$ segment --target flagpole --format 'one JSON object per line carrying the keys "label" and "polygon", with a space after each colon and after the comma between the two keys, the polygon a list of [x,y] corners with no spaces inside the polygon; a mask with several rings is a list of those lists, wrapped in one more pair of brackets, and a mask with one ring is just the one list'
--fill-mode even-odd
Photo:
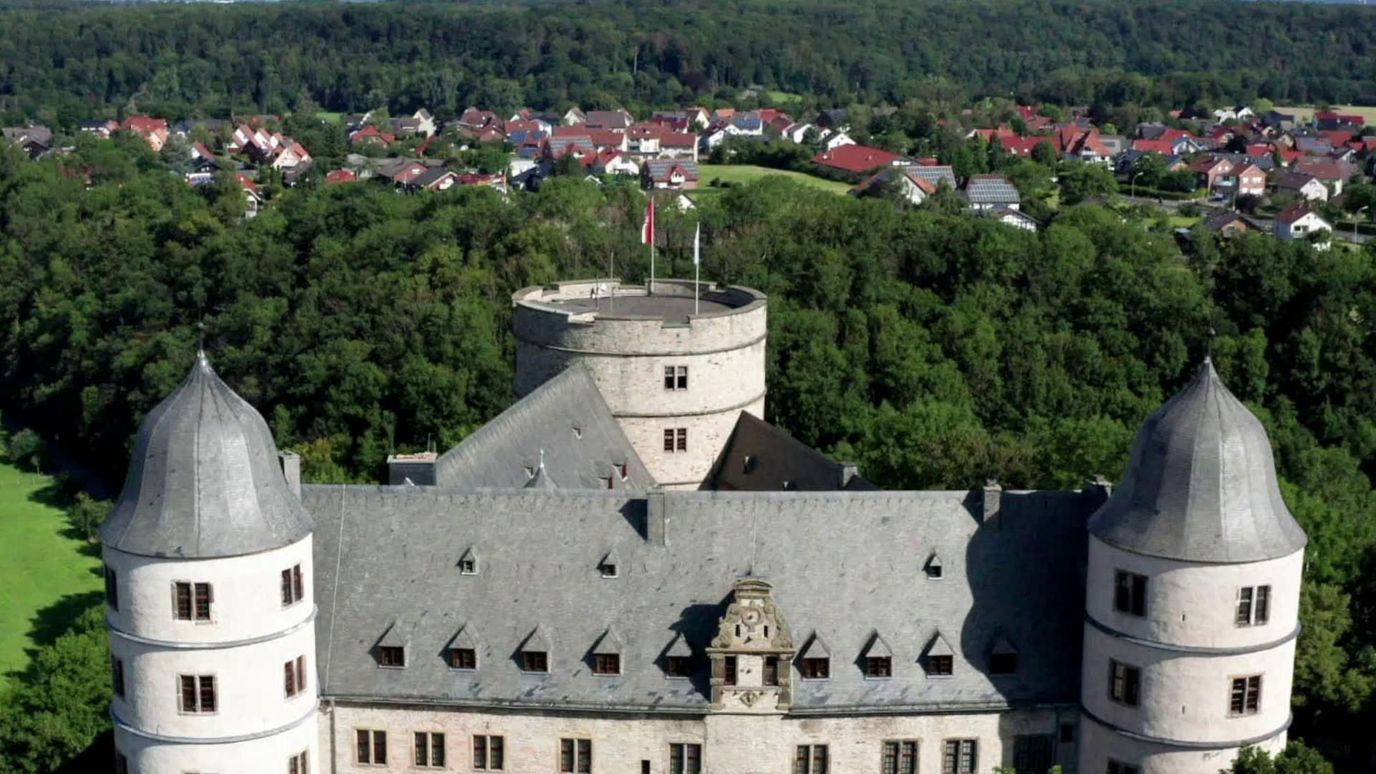
{"label": "flagpole", "polygon": [[700,309],[700,267],[701,260],[700,251],[700,222],[696,227],[695,233],[694,250],[694,254],[693,258],[695,267],[695,309],[694,314],[697,315]]}

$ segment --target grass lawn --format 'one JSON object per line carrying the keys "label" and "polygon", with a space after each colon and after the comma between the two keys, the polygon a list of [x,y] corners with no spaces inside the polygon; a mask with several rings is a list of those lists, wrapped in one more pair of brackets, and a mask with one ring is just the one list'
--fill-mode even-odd
{"label": "grass lawn", "polygon": [[318,111],[317,116],[326,121],[337,124],[341,123],[343,114],[339,112]]}
{"label": "grass lawn", "polygon": [[23,472],[11,466],[0,463],[0,542],[5,558],[0,564],[0,682],[7,673],[23,668],[28,659],[26,650],[51,641],[95,598],[103,594],[98,552],[66,534],[67,526],[62,511],[41,501],[54,482],[50,477]]}
{"label": "grass lawn", "polygon": [[1196,225],[1201,221],[1201,217],[1190,217],[1178,215],[1172,215],[1168,217],[1170,228],[1191,228]]}
{"label": "grass lawn", "polygon": [[[1361,115],[1365,120],[1366,124],[1370,125],[1376,122],[1376,107],[1366,106],[1338,105],[1331,108],[1335,113]],[[1294,115],[1301,121],[1310,121],[1316,111],[1311,107],[1278,107],[1274,108],[1278,112]]]}
{"label": "grass lawn", "polygon": [[738,184],[745,184],[771,175],[785,177],[818,189],[838,194],[845,194],[852,188],[849,184],[824,179],[793,171],[780,170],[751,165],[722,165],[704,164],[699,166],[700,178],[699,192],[714,190],[707,187],[713,179],[718,178],[724,182]]}

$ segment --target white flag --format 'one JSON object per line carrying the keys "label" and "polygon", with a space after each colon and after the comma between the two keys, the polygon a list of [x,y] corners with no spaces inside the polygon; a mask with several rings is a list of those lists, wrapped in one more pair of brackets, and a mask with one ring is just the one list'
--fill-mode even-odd
{"label": "white flag", "polygon": [[695,230],[693,261],[695,266],[700,266],[700,240],[701,224],[698,223]]}

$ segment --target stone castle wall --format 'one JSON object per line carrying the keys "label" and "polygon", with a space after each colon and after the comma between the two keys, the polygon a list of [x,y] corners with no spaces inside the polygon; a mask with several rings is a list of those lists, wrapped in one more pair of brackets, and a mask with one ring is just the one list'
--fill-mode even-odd
{"label": "stone castle wall", "polygon": [[[550,288],[527,288],[515,294],[516,394],[519,399],[576,361],[588,367],[609,406],[656,481],[666,488],[697,488],[709,472],[742,410],[763,417],[765,397],[766,302],[760,293],[740,287],[702,293],[710,308],[683,320],[646,313],[647,298],[692,299],[692,283],[672,280],[656,281],[656,297],[647,297],[643,288],[614,286],[623,306],[619,311],[610,300],[595,312],[561,303],[589,298],[599,282],[564,283]],[[663,376],[667,367],[688,369],[688,389],[665,389]],[[664,451],[664,430],[687,429],[687,451]],[[628,299],[643,305],[630,310]]]}

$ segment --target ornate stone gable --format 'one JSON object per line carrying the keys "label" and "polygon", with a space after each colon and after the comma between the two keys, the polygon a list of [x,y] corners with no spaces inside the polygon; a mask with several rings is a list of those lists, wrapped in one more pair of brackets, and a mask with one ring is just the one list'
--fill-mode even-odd
{"label": "ornate stone gable", "polygon": [[796,651],[791,631],[772,596],[772,586],[761,578],[747,577],[737,581],[733,600],[719,623],[719,629],[708,650],[712,663],[712,702],[714,709],[733,712],[772,713],[786,711],[791,701],[792,664]]}

